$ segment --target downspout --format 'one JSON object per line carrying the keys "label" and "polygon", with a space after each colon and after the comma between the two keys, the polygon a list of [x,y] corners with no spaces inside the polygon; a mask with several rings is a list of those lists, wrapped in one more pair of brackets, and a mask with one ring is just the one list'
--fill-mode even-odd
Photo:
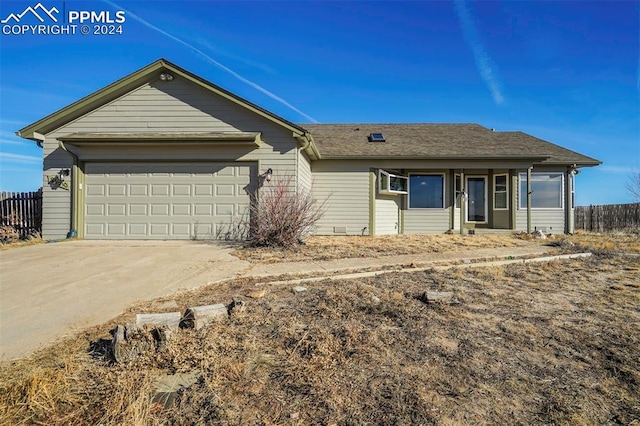
{"label": "downspout", "polygon": [[531,185],[531,177],[533,166],[532,166],[527,169],[527,234],[531,234],[532,230],[531,203],[532,194]]}
{"label": "downspout", "polygon": [[572,195],[574,192],[574,177],[578,172],[577,167],[575,164],[567,168],[565,188],[565,200],[566,222],[566,228],[565,232],[573,236],[575,230],[574,217],[574,207],[573,203],[574,201]]}
{"label": "downspout", "polygon": [[307,149],[310,145],[310,140],[305,136],[307,135],[305,132],[302,145],[298,148],[297,152],[296,161],[296,166],[297,170],[296,175],[296,188],[299,189],[300,181],[300,161],[301,153],[302,151]]}
{"label": "downspout", "polygon": [[67,234],[67,238],[74,238],[77,236],[77,232],[79,220],[78,213],[79,215],[78,202],[78,166],[79,160],[78,156],[67,148],[62,141],[58,141],[58,146],[64,151],[71,155],[73,159],[73,164],[71,177],[72,181],[72,195],[71,200],[72,218],[71,229],[69,233]]}

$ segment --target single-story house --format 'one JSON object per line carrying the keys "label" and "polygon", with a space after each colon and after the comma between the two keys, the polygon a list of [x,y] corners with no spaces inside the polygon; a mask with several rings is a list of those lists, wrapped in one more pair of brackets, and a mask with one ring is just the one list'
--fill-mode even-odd
{"label": "single-story house", "polygon": [[214,237],[235,218],[244,214],[260,183],[271,184],[260,179],[270,169],[274,178],[288,175],[300,190],[309,190],[320,200],[326,200],[325,213],[315,229],[318,235],[372,235],[406,233],[442,233],[450,230],[465,233],[473,229],[532,231],[539,228],[554,233],[573,232],[574,178],[580,167],[597,166],[600,161],[521,132],[497,132],[476,124],[294,124],[162,58],[129,75],[16,132],[19,136],[36,141],[43,149],[43,237],[51,240],[74,236],[86,239],[185,239]]}

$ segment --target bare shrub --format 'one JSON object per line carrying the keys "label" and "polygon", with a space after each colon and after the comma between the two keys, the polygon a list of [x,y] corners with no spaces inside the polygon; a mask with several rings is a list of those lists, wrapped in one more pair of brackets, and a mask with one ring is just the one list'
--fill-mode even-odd
{"label": "bare shrub", "polygon": [[257,196],[250,209],[250,231],[248,241],[250,246],[291,247],[301,243],[303,239],[311,234],[316,224],[324,213],[325,202],[317,201],[309,190],[297,188],[291,176],[283,176],[268,183],[258,190]]}
{"label": "bare shrub", "polygon": [[16,228],[12,226],[8,225],[2,225],[0,228],[0,244],[7,244],[15,242],[20,239],[20,235]]}

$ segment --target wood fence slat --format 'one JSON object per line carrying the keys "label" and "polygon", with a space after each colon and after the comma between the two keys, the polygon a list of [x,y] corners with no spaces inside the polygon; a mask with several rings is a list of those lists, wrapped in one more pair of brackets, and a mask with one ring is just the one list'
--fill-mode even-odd
{"label": "wood fence slat", "polygon": [[575,229],[583,230],[593,232],[639,231],[640,227],[640,203],[631,203],[629,204],[601,205],[580,206],[575,208],[574,215]]}
{"label": "wood fence slat", "polygon": [[11,226],[17,230],[21,237],[24,237],[31,234],[35,231],[41,234],[42,220],[42,188],[34,192],[8,192],[4,191],[0,192],[0,225],[6,225]]}

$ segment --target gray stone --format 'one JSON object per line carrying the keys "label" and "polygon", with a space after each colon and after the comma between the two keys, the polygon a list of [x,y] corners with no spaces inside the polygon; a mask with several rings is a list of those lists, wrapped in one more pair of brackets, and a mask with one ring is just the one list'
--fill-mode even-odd
{"label": "gray stone", "polygon": [[427,291],[422,294],[421,300],[426,303],[436,303],[451,302],[454,296],[453,292],[428,291]]}
{"label": "gray stone", "polygon": [[151,401],[156,404],[162,405],[163,408],[169,408],[174,407],[179,391],[186,389],[198,382],[202,375],[199,371],[192,371],[190,372],[160,376],[153,380],[154,394]]}
{"label": "gray stone", "polygon": [[306,287],[300,286],[294,286],[292,289],[293,292],[296,293],[300,293],[304,292],[308,290]]}

